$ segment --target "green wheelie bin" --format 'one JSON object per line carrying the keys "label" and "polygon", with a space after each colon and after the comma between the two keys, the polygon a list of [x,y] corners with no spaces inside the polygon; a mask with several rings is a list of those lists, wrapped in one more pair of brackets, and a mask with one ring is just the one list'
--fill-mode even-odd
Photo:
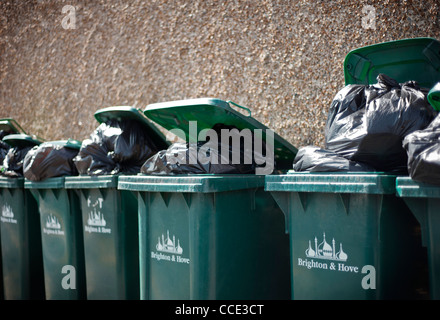
{"label": "green wheelie bin", "polygon": [[[82,219],[78,196],[74,191],[65,189],[65,176],[53,177],[40,181],[25,180],[25,189],[29,190],[37,201],[40,218],[42,245],[46,300],[77,300],[86,299],[86,287],[85,276]],[[70,140],[52,141],[48,143],[72,149],[79,150],[82,142],[69,139]]]}
{"label": "green wheelie bin", "polygon": [[[37,203],[29,191],[24,188],[24,177],[14,177],[0,176],[0,201],[1,213],[0,226],[4,298],[8,300],[20,300],[41,299],[45,299],[44,282],[44,278],[40,229],[40,223]],[[12,147],[29,147],[40,144],[42,142],[28,135],[16,133],[8,135],[2,139]]]}
{"label": "green wheelie bin", "polygon": [[[264,192],[264,175],[246,174],[191,174],[119,176],[118,189],[134,192],[138,200],[141,299],[159,300],[180,299],[202,300],[225,299],[290,299],[289,246],[282,213],[269,193]],[[242,114],[231,107],[234,103],[216,99],[202,98],[153,104],[146,107],[144,113],[152,120],[168,130],[174,129],[183,140],[196,142],[200,132],[217,124],[233,125],[240,130],[247,129],[260,129],[263,133],[268,129],[249,115]],[[274,150],[276,161],[280,169],[291,163],[298,150],[276,134],[270,147]]]}
{"label": "green wheelie bin", "polygon": [[429,284],[430,298],[436,300],[440,300],[440,217],[439,213],[440,203],[440,187],[435,185],[415,181],[408,177],[397,177],[397,195],[403,199],[419,222],[421,227],[422,239],[423,245],[427,248],[427,252],[429,279]]}
{"label": "green wheelie bin", "polygon": [[[292,272],[292,299],[418,299],[426,298],[424,277],[418,275],[423,272],[423,265],[426,254],[421,245],[420,226],[403,200],[396,196],[396,175],[381,173],[300,173],[290,172],[284,175],[274,175],[266,177],[265,189],[272,193],[285,214],[290,237]],[[421,87],[432,88],[439,80],[440,72],[440,42],[432,38],[417,38],[386,42],[364,47],[350,51],[344,61],[345,84],[373,84],[381,72],[402,83],[411,80],[417,81]]]}
{"label": "green wheelie bin", "polygon": [[[81,175],[65,177],[65,188],[77,192],[79,199],[79,206],[82,213],[83,237],[86,276],[87,300],[139,300],[139,265],[137,199],[131,192],[117,190],[118,175]],[[111,119],[116,120],[132,119],[141,122],[150,136],[157,145],[166,147],[165,138],[160,132],[145,116],[141,110],[127,106],[118,106],[98,110],[94,115],[99,124]]]}
{"label": "green wheelie bin", "polygon": [[[11,118],[2,118],[4,119],[0,119],[0,137],[1,139],[6,136],[10,134],[25,133],[24,129],[13,119]],[[2,264],[1,251],[1,245],[0,248],[0,299],[4,299],[3,288]],[[5,155],[6,149],[5,147],[4,153],[0,155],[0,166],[2,165],[3,159]]]}
{"label": "green wheelie bin", "polygon": [[266,176],[265,189],[271,193],[285,214],[290,240],[292,275],[292,298],[296,300],[331,300],[414,299],[425,298],[417,292],[421,284],[418,277],[420,261],[424,258],[419,236],[417,232],[418,224],[403,200],[395,196],[395,186],[396,176],[376,173],[293,173]]}

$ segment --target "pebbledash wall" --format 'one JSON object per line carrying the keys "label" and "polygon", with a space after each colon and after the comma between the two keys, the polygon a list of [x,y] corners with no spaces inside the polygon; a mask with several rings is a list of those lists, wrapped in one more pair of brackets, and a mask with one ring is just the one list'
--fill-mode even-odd
{"label": "pebbledash wall", "polygon": [[129,105],[143,109],[147,104],[189,98],[212,97],[233,101],[251,109],[254,117],[298,147],[306,145],[323,145],[324,129],[328,109],[334,96],[344,85],[342,62],[351,49],[386,41],[417,37],[429,37],[440,38],[440,5],[437,0],[413,1],[369,1],[235,0],[193,0],[189,1],[147,0],[123,1],[35,0],[31,1],[5,0],[0,2],[0,117],[13,117],[29,132],[50,140],[72,138],[83,140],[98,126],[92,114],[100,108],[117,105]]}

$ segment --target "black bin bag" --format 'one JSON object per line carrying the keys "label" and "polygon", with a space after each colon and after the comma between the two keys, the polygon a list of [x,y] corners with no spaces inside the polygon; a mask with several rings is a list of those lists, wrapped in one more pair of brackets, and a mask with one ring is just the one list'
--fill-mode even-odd
{"label": "black bin bag", "polygon": [[367,172],[375,172],[374,168],[366,164],[350,160],[343,157],[334,152],[330,151],[314,146],[306,146],[299,149],[293,164],[293,170],[297,172],[305,171],[314,172],[356,172],[360,171]]}
{"label": "black bin bag", "polygon": [[413,180],[440,186],[440,115],[438,115],[425,130],[417,130],[404,138],[403,145],[408,154],[408,171],[409,175]]}
{"label": "black bin bag", "polygon": [[24,147],[20,146],[10,147],[3,161],[3,165],[1,166],[0,173],[3,176],[14,178],[19,177],[23,177],[23,162],[26,155],[32,148],[32,146],[28,146]]}
{"label": "black bin bag", "polygon": [[25,178],[31,181],[41,181],[52,177],[71,176],[79,174],[73,162],[73,158],[77,155],[79,150],[76,148],[71,148],[59,143],[53,142],[46,142],[34,147],[27,152],[23,161],[23,174]]}
{"label": "black bin bag", "polygon": [[130,174],[139,173],[141,167],[144,162],[158,151],[158,149],[148,135],[144,127],[139,121],[130,119],[120,121],[112,119],[104,122],[99,125],[89,138],[83,141],[78,155],[73,160],[75,165],[80,175],[99,175],[125,173]]}
{"label": "black bin bag", "polygon": [[428,102],[426,97],[429,90],[419,87],[415,81],[410,81],[400,84],[384,74],[378,74],[377,83],[372,85],[348,85],[338,92],[331,105],[325,127],[325,149],[350,160],[370,165],[378,171],[401,173],[407,173],[407,154],[402,145],[403,138],[414,131],[426,128],[435,117],[435,112]]}
{"label": "black bin bag", "polygon": [[[252,149],[247,150],[245,141],[241,140],[239,146],[234,146],[231,140],[227,143],[222,142],[222,129],[226,129],[230,132],[228,135],[238,133],[238,129],[234,126],[217,123],[211,129],[216,132],[218,139],[215,141],[208,139],[197,143],[179,142],[172,144],[166,150],[162,150],[147,160],[141,168],[141,174],[162,175],[187,174],[254,174],[257,167],[258,158],[262,156],[266,151],[265,143],[261,140],[261,154],[255,153],[255,148],[251,144]],[[252,141],[255,141],[252,133]],[[236,156],[237,161],[233,161]]]}

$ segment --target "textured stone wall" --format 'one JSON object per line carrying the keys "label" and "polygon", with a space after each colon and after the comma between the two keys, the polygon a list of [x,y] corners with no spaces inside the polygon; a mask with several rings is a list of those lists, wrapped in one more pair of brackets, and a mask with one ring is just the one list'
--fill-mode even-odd
{"label": "textured stone wall", "polygon": [[[49,140],[70,138],[85,139],[98,125],[92,114],[100,108],[116,105],[130,105],[142,109],[150,103],[189,98],[212,97],[233,101],[251,109],[254,117],[298,147],[310,144],[323,146],[323,130],[329,106],[335,94],[344,84],[342,63],[346,54],[352,49],[380,42],[415,37],[440,37],[440,5],[438,0],[412,1],[331,1],[257,0],[217,1],[211,0],[173,1],[157,0],[135,1],[51,1],[45,0],[35,1],[1,0],[0,8],[0,117],[14,117],[27,131]],[[375,9],[374,19],[368,19],[368,12],[361,11],[368,4]],[[73,5],[74,11],[62,12],[65,5]]]}

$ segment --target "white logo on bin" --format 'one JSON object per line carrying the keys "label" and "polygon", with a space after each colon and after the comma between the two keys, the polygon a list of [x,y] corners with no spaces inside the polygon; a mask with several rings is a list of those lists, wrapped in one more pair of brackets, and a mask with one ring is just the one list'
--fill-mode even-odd
{"label": "white logo on bin", "polygon": [[167,229],[167,234],[166,239],[164,234],[158,237],[158,241],[156,245],[156,252],[151,250],[151,258],[155,259],[158,261],[163,260],[172,262],[183,263],[189,264],[189,259],[182,257],[183,249],[180,244],[180,240],[176,239],[175,235],[172,236],[172,240]]}
{"label": "white logo on bin", "polygon": [[340,247],[338,252],[336,252],[335,243],[334,237],[332,241],[332,246],[326,242],[325,233],[323,235],[323,240],[318,246],[318,241],[315,236],[314,243],[314,249],[312,249],[311,242],[309,239],[309,248],[305,252],[306,256],[311,258],[346,261],[348,257],[346,253],[342,250],[342,243],[340,243]]}
{"label": "white logo on bin", "polygon": [[[326,240],[324,231],[323,236],[323,240],[318,246],[318,240],[315,236],[313,246],[309,239],[309,245],[305,252],[307,259],[298,258],[297,262],[299,266],[305,267],[308,269],[320,269],[338,271],[359,273],[359,266],[350,266],[345,263],[348,259],[348,254],[342,250],[342,243],[339,244],[339,251],[336,250],[336,242],[334,238],[332,240],[330,245]],[[322,262],[318,260],[329,260]]]}
{"label": "white logo on bin", "polygon": [[159,236],[158,241],[158,242],[156,246],[156,250],[161,252],[181,254],[183,253],[183,249],[181,248],[179,239],[177,239],[177,246],[176,244],[176,240],[174,234],[173,236],[173,240],[171,240],[169,235],[169,231],[167,231],[167,238],[165,241],[163,233],[162,235],[162,240]]}
{"label": "white logo on bin", "polygon": [[111,228],[106,228],[107,222],[104,217],[104,215],[101,211],[103,202],[103,198],[97,198],[96,201],[92,201],[89,196],[87,200],[87,205],[90,209],[87,220],[87,225],[85,225],[85,231],[91,233],[100,233],[111,234]]}
{"label": "white logo on bin", "polygon": [[45,226],[44,228],[43,226],[43,232],[47,234],[62,235],[64,235],[64,231],[61,230],[61,225],[56,216],[49,214],[46,219]]}
{"label": "white logo on bin", "polygon": [[11,207],[7,204],[6,204],[2,206],[2,212],[1,221],[4,222],[8,223],[12,223],[16,224],[18,220],[14,219],[14,215]]}

